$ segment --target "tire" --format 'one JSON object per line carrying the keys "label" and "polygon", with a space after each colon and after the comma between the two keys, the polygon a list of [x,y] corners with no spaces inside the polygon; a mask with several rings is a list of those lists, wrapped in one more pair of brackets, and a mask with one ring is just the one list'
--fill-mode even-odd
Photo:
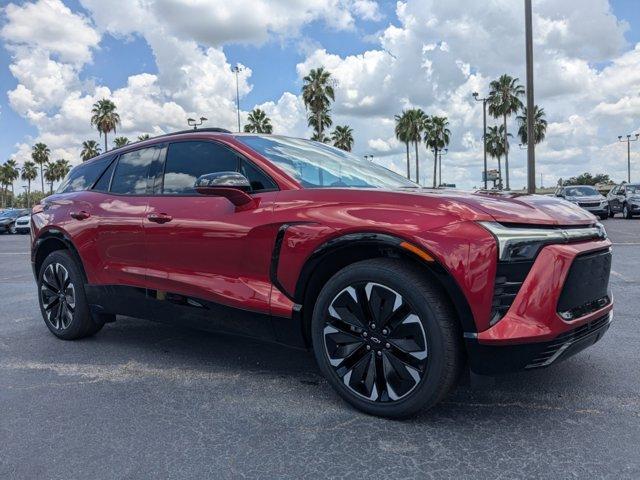
{"label": "tire", "polygon": [[599,216],[599,217],[601,220],[605,220],[609,218],[609,216],[608,212],[606,213]]}
{"label": "tire", "polygon": [[[71,255],[66,250],[57,250],[47,256],[42,265],[38,274],[38,295],[41,312],[46,325],[56,337],[66,340],[74,340],[90,336],[98,332],[104,325],[103,319],[90,313],[84,289],[84,279],[80,269]],[[64,296],[59,292],[64,291]]]}
{"label": "tire", "polygon": [[14,234],[18,233],[17,232],[15,224],[14,224],[10,227],[9,232],[9,233]]}
{"label": "tire", "polygon": [[631,219],[632,217],[631,211],[629,209],[626,203],[625,203],[623,207],[622,214],[623,218],[627,219]]}
{"label": "tire", "polygon": [[[314,309],[312,321],[312,341],[315,358],[324,376],[341,397],[357,409],[369,414],[391,418],[403,418],[432,407],[442,400],[454,387],[460,375],[464,361],[461,331],[452,307],[439,287],[432,284],[424,273],[407,263],[393,259],[374,259],[356,263],[344,268],[332,277],[321,290]],[[368,304],[367,313],[358,306]],[[379,325],[371,325],[378,320]]]}
{"label": "tire", "polygon": [[608,217],[610,218],[614,218],[615,216],[615,214],[611,208],[610,204],[608,207]]}

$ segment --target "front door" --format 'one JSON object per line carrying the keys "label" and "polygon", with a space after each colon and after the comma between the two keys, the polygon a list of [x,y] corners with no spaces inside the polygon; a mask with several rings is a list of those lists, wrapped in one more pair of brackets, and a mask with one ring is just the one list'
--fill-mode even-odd
{"label": "front door", "polygon": [[[273,205],[277,190],[271,180],[251,165],[249,171],[243,166],[246,161],[230,148],[211,141],[183,141],[169,144],[167,152],[163,177],[154,196],[150,197],[144,225],[148,266],[147,279],[149,293],[158,299],[182,306],[184,311],[208,315],[211,322],[226,330],[243,330],[240,319],[232,313],[236,309],[268,315],[271,286],[269,279],[269,268],[277,227],[271,225]],[[240,171],[250,176],[261,175],[265,178],[250,179],[257,188],[252,194],[257,202],[255,209],[239,210],[226,198],[200,195],[192,187],[199,176],[223,171]],[[266,320],[262,326],[266,330],[271,328]]]}

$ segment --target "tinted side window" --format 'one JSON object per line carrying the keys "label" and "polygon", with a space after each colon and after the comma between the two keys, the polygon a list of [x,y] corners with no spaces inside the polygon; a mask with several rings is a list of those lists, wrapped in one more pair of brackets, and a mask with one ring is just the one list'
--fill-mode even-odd
{"label": "tinted side window", "polygon": [[109,185],[117,162],[113,161],[109,166],[102,174],[92,189],[98,191],[107,192],[109,189]]}
{"label": "tinted side window", "polygon": [[113,159],[113,157],[106,157],[76,166],[69,173],[58,188],[56,193],[66,193],[84,190],[91,188],[98,178]]}
{"label": "tinted side window", "polygon": [[195,193],[193,187],[197,178],[206,174],[227,171],[238,171],[238,156],[231,150],[216,143],[192,141],[169,144],[165,168],[163,194],[190,194]]}
{"label": "tinted side window", "polygon": [[277,185],[269,177],[248,161],[242,159],[241,166],[241,173],[251,182],[252,191],[273,190],[277,190]]}
{"label": "tinted side window", "polygon": [[147,174],[150,166],[156,161],[160,151],[158,147],[150,147],[126,153],[119,157],[111,183],[111,192],[121,194],[136,194],[138,195],[147,193]]}

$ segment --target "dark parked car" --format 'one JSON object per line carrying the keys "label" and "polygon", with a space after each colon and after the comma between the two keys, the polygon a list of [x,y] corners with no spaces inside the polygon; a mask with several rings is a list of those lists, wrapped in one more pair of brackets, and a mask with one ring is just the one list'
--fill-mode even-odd
{"label": "dark parked car", "polygon": [[622,213],[623,218],[630,219],[635,215],[640,214],[640,184],[621,184],[612,189],[607,196],[610,217],[618,213]]}
{"label": "dark parked car", "polygon": [[15,223],[18,218],[23,216],[29,214],[29,210],[23,209],[10,209],[3,211],[0,215],[0,233],[16,233],[16,227]]}
{"label": "dark parked car", "polygon": [[556,189],[555,196],[560,197],[577,205],[602,219],[606,219],[609,215],[609,211],[607,199],[601,194],[598,191],[595,187],[587,185],[574,185],[572,186],[561,186]]}
{"label": "dark parked car", "polygon": [[241,134],[205,129],[166,135],[110,151],[73,169],[56,194],[45,198],[32,215],[32,259],[41,311],[47,328],[56,336],[67,341],[94,334],[119,314],[195,326],[209,330],[233,332],[312,350],[323,374],[342,397],[356,407],[371,414],[400,418],[436,404],[452,390],[467,364],[476,373],[489,374],[548,366],[589,346],[601,338],[611,323],[612,300],[608,286],[612,246],[602,225],[578,206],[552,197],[510,194],[480,194],[424,189],[385,168],[322,143],[280,136]]}

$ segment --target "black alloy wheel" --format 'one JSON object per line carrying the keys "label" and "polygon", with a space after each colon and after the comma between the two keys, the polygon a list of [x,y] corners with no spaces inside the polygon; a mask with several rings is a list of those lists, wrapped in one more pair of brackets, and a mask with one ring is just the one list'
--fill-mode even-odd
{"label": "black alloy wheel", "polygon": [[357,262],[342,269],[325,284],[317,298],[313,312],[311,331],[314,354],[321,371],[338,394],[353,406],[367,413],[392,418],[403,418],[435,405],[445,397],[456,384],[464,363],[461,329],[453,309],[445,294],[424,271],[415,265],[399,259],[379,258]]}
{"label": "black alloy wheel", "polygon": [[396,401],[408,395],[418,384],[426,371],[428,354],[427,341],[422,324],[414,309],[399,293],[388,287],[377,283],[369,282],[350,285],[335,296],[329,307],[324,329],[324,346],[331,365],[337,375],[353,393],[371,401],[380,402]]}
{"label": "black alloy wheel", "polygon": [[69,327],[72,321],[76,306],[76,289],[72,282],[68,271],[64,266],[59,263],[50,263],[44,271],[40,288],[41,301],[45,312],[45,320],[56,330],[63,330]]}

